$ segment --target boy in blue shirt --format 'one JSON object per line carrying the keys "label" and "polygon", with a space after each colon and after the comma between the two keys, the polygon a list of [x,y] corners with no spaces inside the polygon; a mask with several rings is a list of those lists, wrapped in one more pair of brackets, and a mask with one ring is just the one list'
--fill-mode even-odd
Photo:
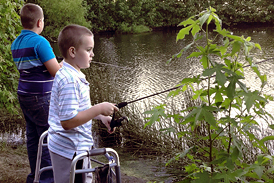
{"label": "boy in blue shirt", "polygon": [[[50,152],[53,168],[55,183],[68,183],[69,179],[71,163],[74,157],[79,154],[91,149],[94,144],[91,131],[92,125],[92,119],[98,119],[102,121],[111,133],[110,123],[111,119],[110,115],[116,110],[119,110],[114,104],[106,102],[91,106],[89,84],[81,70],[90,67],[90,63],[94,55],[93,51],[94,45],[94,36],[92,32],[85,27],[77,25],[68,25],[59,33],[58,42],[59,49],[64,59],[62,68],[57,72],[54,80],[50,104],[49,117],[49,143],[48,145]],[[86,175],[76,174],[75,178],[75,182],[85,182]]]}
{"label": "boy in blue shirt", "polygon": [[[53,80],[54,75],[60,67],[56,59],[49,42],[43,37],[39,35],[43,30],[44,26],[44,17],[42,8],[35,4],[28,3],[23,6],[20,12],[21,22],[23,29],[18,37],[14,41],[11,46],[12,56],[20,75],[19,83],[17,92],[20,105],[26,121],[26,125],[27,145],[28,155],[31,171],[27,178],[27,183],[33,183],[34,178],[39,138],[42,133],[48,129],[48,119],[49,103]],[[49,166],[51,165],[50,156],[47,147],[44,147],[41,162],[41,167]],[[51,171],[48,171],[41,174],[41,182],[53,182],[53,175]]]}

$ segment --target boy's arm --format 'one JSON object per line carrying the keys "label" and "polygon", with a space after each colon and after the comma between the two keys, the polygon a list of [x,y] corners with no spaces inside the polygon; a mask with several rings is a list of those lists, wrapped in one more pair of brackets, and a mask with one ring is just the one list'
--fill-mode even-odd
{"label": "boy's arm", "polygon": [[110,115],[115,111],[113,110],[118,110],[118,108],[113,104],[106,102],[92,106],[91,108],[90,108],[86,110],[78,112],[78,114],[74,117],[73,118],[68,120],[62,121],[61,122],[62,127],[66,130],[69,130],[76,127],[81,125],[85,123],[99,115],[109,116]]}
{"label": "boy's arm", "polygon": [[52,76],[54,77],[56,73],[61,67],[59,63],[57,62],[56,58],[53,58],[45,62],[44,63],[44,64],[46,67],[48,71],[51,75]]}

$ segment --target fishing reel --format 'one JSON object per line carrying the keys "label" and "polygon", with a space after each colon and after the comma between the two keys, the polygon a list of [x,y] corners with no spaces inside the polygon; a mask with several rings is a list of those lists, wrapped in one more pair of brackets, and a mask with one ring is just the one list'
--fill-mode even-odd
{"label": "fishing reel", "polygon": [[[128,122],[128,118],[126,116],[122,116],[119,112],[114,112],[112,116],[112,119],[110,124],[111,130],[112,132],[114,128],[114,127],[118,127],[122,126],[124,122]],[[116,105],[119,109],[125,106],[126,106],[125,102],[121,102],[123,103],[120,103]]]}

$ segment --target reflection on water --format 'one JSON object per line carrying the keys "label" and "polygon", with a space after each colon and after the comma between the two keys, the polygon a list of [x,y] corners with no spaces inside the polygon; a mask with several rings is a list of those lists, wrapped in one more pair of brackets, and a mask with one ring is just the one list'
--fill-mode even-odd
{"label": "reflection on water", "polygon": [[[166,63],[171,57],[175,53],[179,52],[184,43],[176,43],[176,31],[170,31],[168,32],[161,31],[157,32],[134,35],[114,35],[109,37],[103,35],[95,37],[95,55],[94,59],[95,61],[117,65],[128,69],[117,69],[113,66],[114,74],[110,77],[115,77],[118,83],[113,83],[113,85],[119,86],[118,92],[124,101],[129,101],[171,88],[185,77],[195,74],[195,68],[194,61],[188,60],[178,60],[168,65]],[[151,102],[161,102],[163,96],[158,96],[151,98]]]}
{"label": "reflection on water", "polygon": [[[93,103],[100,102],[104,100],[116,103],[127,101],[127,102],[171,88],[180,82],[183,78],[200,74],[201,70],[199,62],[197,58],[185,59],[192,51],[190,50],[182,55],[181,58],[175,60],[170,64],[165,63],[191,41],[188,37],[183,40],[176,43],[176,36],[178,31],[172,30],[170,31],[159,31],[142,34],[133,35],[131,34],[127,35],[107,34],[95,35],[94,61],[110,65],[91,63],[91,68],[85,70],[87,77],[91,82],[91,98],[93,98]],[[251,36],[252,41],[261,45],[263,52],[255,51],[254,56],[256,61],[260,61],[274,56],[274,27],[255,27],[250,28],[229,30],[235,35]],[[258,65],[259,69],[268,76],[268,82],[263,92],[267,94],[273,95],[274,78],[274,71],[273,60]],[[146,108],[146,104],[155,105],[166,101],[166,94],[162,94],[134,103],[142,113]],[[246,78],[245,83],[253,89],[259,89],[260,85],[260,81],[250,71],[250,67],[245,69]],[[274,104],[270,103],[268,109],[270,113],[274,115]],[[52,44],[56,55],[60,56],[56,44]],[[175,103],[181,105],[184,99],[178,99]]]}
{"label": "reflection on water", "polygon": [[[178,31],[160,31],[150,33],[134,35],[95,35],[95,55],[94,60],[101,62],[120,66],[126,69],[117,69],[113,67],[112,75],[115,79],[112,85],[120,87],[117,91],[124,101],[129,101],[161,91],[174,87],[177,84],[185,77],[187,77],[200,74],[201,70],[197,58],[186,59],[190,52],[184,53],[181,58],[176,60],[170,64],[166,64],[167,60],[168,60],[181,49],[188,44],[191,40],[187,38],[184,40],[176,43],[176,35]],[[273,57],[274,46],[273,43],[274,42],[273,27],[258,27],[260,28],[240,29],[229,30],[235,35],[244,35],[245,37],[250,36],[253,42],[258,43],[261,45],[263,52],[255,51],[254,56],[256,61],[260,61],[266,58]],[[268,75],[268,82],[264,92],[267,94],[273,94],[273,60],[259,65],[258,66],[262,73]],[[246,78],[246,85],[255,89],[259,89],[259,80],[250,72],[250,68],[245,68]],[[150,103],[157,103],[162,101],[164,97],[161,95],[149,99]]]}

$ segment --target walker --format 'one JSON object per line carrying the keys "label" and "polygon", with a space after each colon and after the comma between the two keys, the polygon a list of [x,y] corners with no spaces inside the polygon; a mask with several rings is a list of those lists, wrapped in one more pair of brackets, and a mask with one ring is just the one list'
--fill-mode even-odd
{"label": "walker", "polygon": [[[87,169],[77,169],[76,171],[76,163],[80,160],[85,159],[83,158],[89,157],[90,160],[98,164],[102,165],[106,165],[106,164],[94,159],[90,158],[90,157],[94,156],[103,155],[108,159],[109,163],[108,163],[110,171],[108,178],[109,182],[112,182],[112,175],[114,175],[116,179],[116,183],[121,183],[121,178],[120,165],[118,153],[113,149],[111,148],[96,148],[81,154],[77,155],[73,160],[71,165],[70,178],[70,183],[74,183],[75,175],[75,174],[84,173],[95,172],[98,167]],[[47,145],[48,144],[43,142],[49,131],[45,131],[40,137],[38,147],[37,157],[36,164],[35,174],[34,183],[39,183],[40,175],[45,171],[52,170],[52,166],[44,167],[40,169],[42,152],[42,147]],[[116,169],[115,170],[114,172],[112,168]],[[108,155],[111,154],[112,156]]]}

